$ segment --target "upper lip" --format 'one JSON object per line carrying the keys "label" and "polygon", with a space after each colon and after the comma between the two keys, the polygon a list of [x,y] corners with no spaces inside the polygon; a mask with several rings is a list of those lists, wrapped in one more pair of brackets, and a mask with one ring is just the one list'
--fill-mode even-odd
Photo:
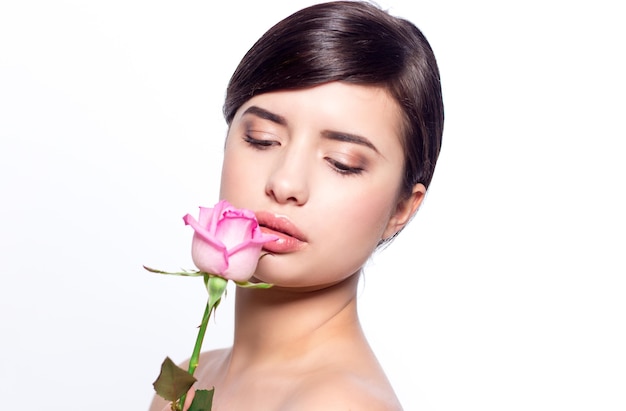
{"label": "upper lip", "polygon": [[295,226],[287,216],[265,211],[258,211],[254,213],[260,226],[266,227],[275,231],[283,233],[302,241],[306,241],[304,234]]}

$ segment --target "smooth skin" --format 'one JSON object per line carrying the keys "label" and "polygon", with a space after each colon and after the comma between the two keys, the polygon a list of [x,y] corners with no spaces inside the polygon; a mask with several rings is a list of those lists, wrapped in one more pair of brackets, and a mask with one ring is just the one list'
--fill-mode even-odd
{"label": "smooth skin", "polygon": [[[425,194],[425,187],[418,183],[409,195],[400,192],[404,163],[404,154],[401,142],[401,111],[394,99],[382,88],[334,82],[303,90],[272,92],[253,97],[238,110],[230,127],[225,148],[220,197],[237,206],[287,217],[305,237],[305,244],[295,252],[267,255],[261,259],[255,274],[257,280],[276,284],[269,290],[237,289],[235,308],[235,334],[232,348],[203,353],[195,376],[199,379],[194,389],[216,387],[213,411],[343,411],[352,410],[375,411],[402,410],[394,392],[364,336],[357,313],[357,290],[361,269],[382,239],[390,237],[402,228],[417,210]],[[169,405],[156,396],[150,411],[167,410]]]}

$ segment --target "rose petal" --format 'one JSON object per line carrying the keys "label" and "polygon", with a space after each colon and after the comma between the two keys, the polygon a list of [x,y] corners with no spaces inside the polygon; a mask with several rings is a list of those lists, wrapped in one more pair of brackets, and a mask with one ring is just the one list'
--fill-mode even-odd
{"label": "rose petal", "polygon": [[259,260],[260,252],[262,248],[262,244],[249,243],[248,246],[241,248],[228,256],[229,266],[224,273],[224,277],[235,281],[247,281],[253,275]]}
{"label": "rose petal", "polygon": [[183,219],[186,225],[190,225],[194,230],[196,234],[200,235],[204,240],[213,245],[213,246],[222,250],[226,249],[225,245],[211,232],[197,221],[189,213],[183,217]]}
{"label": "rose petal", "polygon": [[277,236],[264,234],[260,229],[256,217],[252,211],[245,209],[237,209],[225,200],[221,200],[212,208],[200,207],[198,222],[189,213],[183,217],[185,224],[190,225],[194,230],[194,235],[192,243],[192,258],[197,268],[205,272],[218,275],[228,279],[243,282],[247,281],[254,273],[259,259],[263,244],[278,238]]}
{"label": "rose petal", "polygon": [[229,261],[227,252],[225,248],[219,248],[208,242],[201,236],[195,233],[192,242],[192,259],[196,267],[200,270],[210,274],[223,275],[225,271],[229,268]]}
{"label": "rose petal", "polygon": [[254,228],[258,226],[256,220],[252,220],[243,216],[238,216],[228,212],[226,212],[222,219],[219,222],[214,236],[220,240],[228,250],[252,238]]}
{"label": "rose petal", "polygon": [[208,229],[212,219],[215,213],[214,214],[215,209],[213,208],[209,208],[200,206],[199,209],[199,213],[198,222],[201,226],[206,228]]}
{"label": "rose petal", "polygon": [[199,216],[200,224],[204,227],[211,233],[215,233],[217,228],[218,223],[222,216],[225,210],[232,207],[227,201],[223,200],[217,203],[212,209],[210,208],[200,207],[200,214]]}
{"label": "rose petal", "polygon": [[[183,217],[184,222],[195,230],[192,242],[192,259],[197,268],[205,272],[213,274],[220,275],[229,267],[227,249],[224,244],[217,239],[195,219],[188,214]],[[204,218],[208,215],[205,211]]]}

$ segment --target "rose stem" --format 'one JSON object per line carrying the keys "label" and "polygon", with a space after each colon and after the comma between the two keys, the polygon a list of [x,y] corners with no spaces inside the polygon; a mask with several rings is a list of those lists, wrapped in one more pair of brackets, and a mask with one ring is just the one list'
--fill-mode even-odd
{"label": "rose stem", "polygon": [[[206,305],[201,324],[198,333],[192,355],[189,362],[188,373],[193,376],[199,362],[199,358],[209,319],[212,312],[217,306],[221,300],[221,296],[225,289],[227,281],[222,278],[216,277],[210,278],[207,276],[205,280],[209,293],[209,299]],[[184,405],[187,394],[185,392],[179,401],[179,409],[182,410]]]}

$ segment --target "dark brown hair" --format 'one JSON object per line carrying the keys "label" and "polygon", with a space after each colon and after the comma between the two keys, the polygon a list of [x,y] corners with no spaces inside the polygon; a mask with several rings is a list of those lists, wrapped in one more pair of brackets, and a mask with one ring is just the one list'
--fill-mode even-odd
{"label": "dark brown hair", "polygon": [[225,118],[229,126],[238,108],[253,96],[274,91],[306,88],[334,81],[384,87],[396,100],[402,109],[404,118],[402,142],[405,152],[403,192],[410,195],[415,184],[422,182],[427,188],[432,178],[442,139],[444,115],[439,72],[435,58],[428,42],[419,29],[409,21],[392,16],[374,5],[359,1],[337,1],[314,5],[301,10],[284,19],[267,31],[252,47],[243,58],[230,80],[223,109]]}

